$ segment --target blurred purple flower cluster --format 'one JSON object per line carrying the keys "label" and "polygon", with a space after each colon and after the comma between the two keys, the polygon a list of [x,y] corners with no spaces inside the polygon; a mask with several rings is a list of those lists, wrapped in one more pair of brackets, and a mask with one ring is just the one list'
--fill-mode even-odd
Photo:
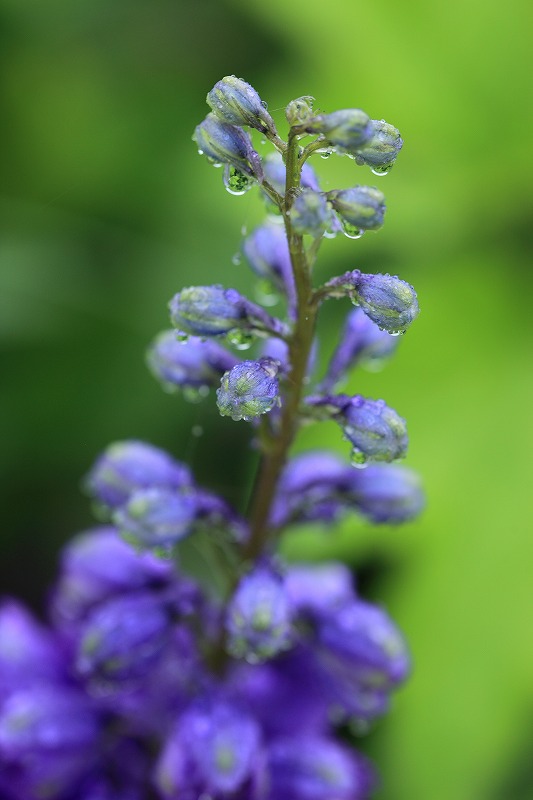
{"label": "blurred purple flower cluster", "polygon": [[[277,318],[236,290],[217,285],[183,288],[170,302],[172,329],[159,335],[149,349],[147,364],[166,389],[182,391],[187,399],[200,399],[216,386],[220,414],[250,422],[261,461],[250,510],[243,514],[197,483],[188,466],[152,445],[137,441],[115,442],[96,460],[84,483],[103,525],[78,536],[63,551],[60,571],[50,595],[47,625],[40,623],[15,600],[0,605],[0,796],[12,800],[365,800],[377,784],[374,769],[339,732],[354,726],[360,731],[388,710],[391,694],[409,673],[410,662],[403,636],[383,609],[358,597],[349,568],[342,564],[286,564],[279,554],[278,542],[288,527],[313,522],[330,523],[351,512],[375,523],[400,523],[416,517],[425,502],[417,475],[393,462],[406,454],[406,422],[382,401],[334,393],[353,367],[378,365],[395,351],[397,339],[419,313],[414,289],[398,278],[351,271],[314,289],[310,274],[321,240],[342,231],[352,239],[383,224],[384,196],[371,186],[321,193],[317,177],[306,161],[314,153],[340,153],[383,174],[391,168],[403,142],[395,128],[356,109],[314,115],[311,97],[297,98],[286,107],[291,133],[284,143],[263,102],[249,84],[233,76],[220,80],[207,97],[212,111],[193,137],[204,154],[223,169],[225,185],[233,195],[259,184],[271,218],[246,238],[242,251],[260,282],[264,306],[282,296],[287,320]],[[348,313],[339,342],[321,378],[316,378],[316,316],[324,300],[344,297],[359,307]],[[335,420],[352,448],[352,464],[327,450],[291,455],[290,450],[301,422]],[[262,159],[244,127],[252,127],[273,144],[277,153]],[[237,353],[259,343],[258,356],[243,361]],[[299,142],[308,135],[316,137],[304,149]]]}

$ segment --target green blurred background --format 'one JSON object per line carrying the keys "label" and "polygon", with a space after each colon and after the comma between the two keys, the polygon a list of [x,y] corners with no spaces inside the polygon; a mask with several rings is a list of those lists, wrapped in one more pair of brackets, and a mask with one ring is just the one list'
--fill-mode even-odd
{"label": "green blurred background", "polygon": [[[359,571],[366,594],[387,605],[408,636],[416,665],[411,681],[395,700],[393,711],[360,745],[378,761],[384,780],[380,800],[522,800],[533,797],[531,750],[533,706],[531,613],[533,609],[532,423],[533,395],[530,249],[533,109],[531,83],[529,2],[385,0],[380,3],[217,0],[0,0],[0,44],[3,134],[0,211],[1,472],[4,501],[0,572],[2,592],[21,594],[35,608],[41,607],[63,542],[94,521],[78,485],[96,455],[112,440],[133,436],[151,441],[190,461],[200,480],[242,504],[253,469],[246,426],[219,419],[212,403],[188,406],[179,397],[164,395],[143,365],[144,347],[167,324],[166,301],[185,284],[220,281],[246,290],[250,284],[245,265],[232,264],[244,223],[249,228],[262,216],[256,192],[235,199],[223,191],[220,174],[197,156],[190,133],[206,113],[205,94],[222,75],[237,73],[255,86],[282,127],[285,103],[299,95],[312,93],[323,110],[357,106],[400,127],[406,145],[392,174],[378,179],[344,159],[314,162],[327,189],[377,181],[388,197],[388,217],[384,229],[357,242],[337,239],[325,245],[318,266],[324,278],[349,268],[398,273],[416,286],[423,313],[401,344],[399,354],[383,373],[355,376],[350,388],[386,400],[408,419],[411,441],[408,463],[424,475],[429,507],[419,522],[404,527],[371,529],[350,519],[333,531],[300,530],[285,543],[291,557],[344,557]],[[298,445],[344,448],[336,429],[307,428]],[[320,322],[324,341],[333,344],[344,308],[333,303]]]}

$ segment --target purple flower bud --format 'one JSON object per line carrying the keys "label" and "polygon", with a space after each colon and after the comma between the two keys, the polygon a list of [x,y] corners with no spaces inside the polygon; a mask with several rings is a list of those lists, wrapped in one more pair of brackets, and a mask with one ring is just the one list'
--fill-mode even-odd
{"label": "purple flower bud", "polygon": [[422,510],[425,503],[424,495],[419,477],[415,472],[399,465],[370,465],[366,470],[358,470],[353,473],[352,484],[352,496],[359,512],[375,523],[399,523],[414,519]]}
{"label": "purple flower bud", "polygon": [[242,362],[226,373],[222,378],[220,387],[217,391],[217,404],[221,415],[230,417],[235,420],[242,419],[248,421],[263,414],[268,413],[279,400],[279,385],[276,377],[279,368],[276,362],[269,358],[262,358],[257,361],[246,361]]}
{"label": "purple flower bud", "polygon": [[292,634],[291,621],[292,611],[283,580],[279,574],[267,565],[259,565],[250,573],[242,578],[233,597],[230,602],[227,611],[226,625],[229,636],[228,646],[233,655],[238,658],[243,657],[252,663],[270,658],[291,645]]}
{"label": "purple flower bud", "polygon": [[214,113],[210,113],[196,128],[193,137],[197,144],[201,154],[205,154],[213,163],[229,165],[242,174],[255,179],[261,183],[263,179],[263,172],[260,157],[254,149],[249,135],[240,128],[220,120]]}
{"label": "purple flower bud", "polygon": [[129,498],[128,502],[114,512],[113,521],[125,539],[136,546],[144,548],[163,548],[171,546],[190,534],[196,515],[197,507],[194,495],[176,492],[168,489],[151,488],[137,491]]}
{"label": "purple flower bud", "polygon": [[419,309],[416,294],[412,286],[397,277],[386,274],[363,274],[358,269],[330,280],[326,285],[329,290],[329,297],[341,297],[347,294],[357,306],[358,304],[367,316],[382,329],[393,335],[403,334],[419,313]]}
{"label": "purple flower bud", "polygon": [[251,332],[281,333],[286,330],[281,322],[271,317],[260,307],[250,301],[234,289],[225,289],[219,285],[196,286],[183,289],[173,297],[169,305],[172,324],[181,331],[198,336],[215,336],[224,335],[236,329]]}
{"label": "purple flower bud", "polygon": [[315,237],[320,237],[331,227],[332,213],[331,208],[324,195],[310,190],[304,190],[295,199],[290,212],[291,222],[293,229],[300,234],[309,234]]}
{"label": "purple flower bud", "polygon": [[374,131],[370,139],[359,148],[355,154],[356,164],[370,166],[376,174],[384,174],[390,170],[394,163],[403,145],[403,141],[398,130],[393,126],[383,120],[372,120]]}
{"label": "purple flower bud", "polygon": [[243,244],[243,252],[255,274],[271,283],[287,297],[289,309],[293,317],[296,304],[296,292],[288,243],[284,227],[278,224],[268,223],[255,229],[245,240]]}
{"label": "purple flower bud", "polygon": [[353,153],[367,143],[374,134],[374,127],[371,120],[365,112],[359,109],[346,109],[327,114],[319,115],[308,120],[301,125],[302,132],[312,133],[321,135],[337,148],[343,151]]}
{"label": "purple flower bud", "polygon": [[349,225],[355,231],[375,230],[382,226],[385,210],[385,198],[382,192],[373,187],[363,186],[358,186],[345,190],[335,190],[327,193],[327,198],[344,223]]}
{"label": "purple flower bud", "polygon": [[403,333],[417,316],[419,312],[419,308],[416,294],[412,286],[395,276],[379,274],[360,274],[355,282],[356,301],[370,318],[381,329],[393,334]]}
{"label": "purple flower bud", "polygon": [[270,746],[268,763],[271,785],[268,800],[325,800],[325,798],[339,800],[364,800],[369,797],[375,781],[373,772],[369,764],[353,750],[346,748],[329,738],[305,735],[297,737],[278,739]]}
{"label": "purple flower bud", "polygon": [[86,532],[73,539],[63,552],[61,575],[53,599],[53,610],[55,619],[61,625],[75,622],[83,618],[91,608],[107,598],[149,588],[156,588],[166,585],[174,575],[173,565],[158,558],[149,553],[138,553],[119,536],[117,529],[110,527],[103,527]]}
{"label": "purple flower bud", "polygon": [[355,464],[362,464],[383,461],[389,462],[405,456],[408,442],[406,425],[405,420],[401,417],[382,400],[374,400],[366,399],[360,396],[353,396],[342,409],[340,423],[346,438],[353,444],[352,459]]}
{"label": "purple flower bud", "polygon": [[382,400],[370,400],[358,395],[351,397],[344,395],[320,396],[307,398],[307,402],[319,415],[322,410],[323,419],[334,418],[342,428],[346,439],[353,444],[352,461],[353,466],[361,466],[368,463],[385,461],[389,462],[405,456],[408,441],[405,421]]}
{"label": "purple flower bud", "polygon": [[63,674],[64,666],[61,652],[54,636],[37,622],[23,606],[13,600],[5,600],[0,605],[0,698],[6,697],[8,693],[38,683],[56,680]]}
{"label": "purple flower bud", "polygon": [[267,111],[265,105],[253,87],[244,81],[233,75],[225,77],[216,83],[214,87],[207,95],[207,103],[219,119],[230,124],[240,126],[246,125],[256,129],[263,133],[277,134],[273,119]]}
{"label": "purple flower bud", "polygon": [[230,369],[237,363],[237,359],[217,343],[212,341],[203,341],[197,337],[190,337],[183,342],[178,339],[175,330],[161,332],[152,344],[147,355],[148,365],[155,377],[162,382],[165,387],[172,390],[177,387],[194,389],[218,385],[220,378],[224,372]]}
{"label": "purple flower bud", "polygon": [[[255,720],[239,707],[221,699],[203,698],[185,711],[164,749],[157,768],[156,778],[157,784],[164,797],[173,798],[178,796],[192,799],[205,794],[218,797],[226,796],[245,789],[253,779],[257,768],[260,740],[260,730]],[[239,793],[239,797],[256,797],[255,793]]]}
{"label": "purple flower bud", "polygon": [[404,639],[397,627],[383,610],[369,603],[355,601],[344,606],[319,624],[318,633],[319,642],[338,657],[351,663],[354,671],[363,684],[379,687],[399,683],[407,677],[410,667],[410,660]]}
{"label": "purple flower bud", "polygon": [[364,312],[360,307],[350,312],[347,317],[344,328],[339,338],[339,344],[330,361],[327,373],[319,387],[320,392],[328,392],[343,379],[348,371],[358,364],[374,368],[391,355],[396,349],[398,345],[398,338],[379,328]]}
{"label": "purple flower bud", "polygon": [[77,667],[78,673],[96,683],[122,681],[143,677],[161,655],[169,639],[170,629],[170,615],[159,597],[149,594],[140,594],[113,598],[97,607],[88,617],[81,628],[79,636]]}
{"label": "purple flower bud", "polygon": [[75,782],[91,769],[95,760],[99,724],[91,704],[87,698],[73,689],[59,686],[36,686],[15,693],[6,700],[0,711],[0,760],[5,783],[15,798],[40,798],[52,800],[61,797],[73,786]]}
{"label": "purple flower bud", "polygon": [[189,469],[162,450],[145,443],[131,440],[111,444],[97,460],[85,480],[85,488],[93,498],[111,508],[116,508],[125,502],[134,491],[149,487],[180,488],[191,484],[191,475]]}
{"label": "purple flower bud", "polygon": [[[263,165],[265,178],[279,194],[284,195],[286,188],[286,166],[280,153],[275,152],[266,156]],[[300,185],[302,189],[310,189],[319,193],[320,189],[318,179],[314,170],[309,163],[305,163],[302,167]]]}

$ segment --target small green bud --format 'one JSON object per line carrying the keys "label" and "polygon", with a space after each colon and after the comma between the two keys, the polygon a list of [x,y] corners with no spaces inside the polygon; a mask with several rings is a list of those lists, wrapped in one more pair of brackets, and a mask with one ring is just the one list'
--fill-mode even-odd
{"label": "small green bud", "polygon": [[311,96],[302,96],[291,101],[287,106],[285,110],[286,118],[290,125],[294,126],[303,124],[313,116],[313,106],[314,98]]}

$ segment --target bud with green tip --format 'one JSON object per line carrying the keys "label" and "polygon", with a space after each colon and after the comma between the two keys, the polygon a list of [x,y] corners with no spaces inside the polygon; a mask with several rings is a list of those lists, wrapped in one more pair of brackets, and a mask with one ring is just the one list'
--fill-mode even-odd
{"label": "bud with green tip", "polygon": [[291,126],[298,126],[303,124],[313,116],[313,103],[315,98],[311,96],[302,96],[291,101],[287,106],[285,110],[286,119]]}
{"label": "bud with green tip", "polygon": [[345,109],[326,114],[319,115],[308,120],[300,126],[302,133],[312,133],[321,135],[337,148],[345,152],[351,153],[365,145],[375,133],[371,118],[363,111],[359,109]]}
{"label": "bud with green tip", "polygon": [[310,190],[306,190],[297,196],[290,211],[291,223],[294,230],[299,234],[309,234],[315,237],[322,236],[325,231],[331,226],[332,214],[331,208],[323,194]]}
{"label": "bud with green tip", "polygon": [[358,270],[354,270],[329,281],[324,288],[327,292],[326,296],[337,298],[345,296],[350,297],[353,303],[361,307],[365,314],[382,329],[391,334],[403,334],[420,312],[416,292],[412,286],[398,277],[387,274],[368,274],[362,273]]}
{"label": "bud with green tip", "polygon": [[385,198],[382,192],[373,187],[363,186],[358,186],[345,190],[335,190],[327,193],[327,197],[333,208],[345,222],[361,230],[374,230],[382,226],[385,210]]}
{"label": "bud with green tip", "polygon": [[382,120],[372,120],[374,131],[372,136],[355,154],[355,159],[357,164],[370,166],[375,173],[385,173],[391,169],[403,145],[403,141],[398,130],[392,125]]}
{"label": "bud with green tip", "polygon": [[249,135],[238,127],[220,120],[214,113],[210,113],[196,128],[193,137],[197,144],[200,153],[205,155],[214,163],[230,165],[239,172],[255,179],[261,183],[263,179],[263,172],[260,157],[254,149]]}
{"label": "bud with green tip", "polygon": [[217,82],[207,96],[207,103],[218,118],[223,121],[232,125],[241,126],[246,125],[258,130],[263,133],[269,133],[276,136],[277,132],[273,120],[255,89],[248,83],[233,75],[227,76]]}
{"label": "bud with green tip", "polygon": [[210,286],[196,286],[184,288],[173,297],[169,305],[171,322],[177,329],[196,336],[222,336],[238,328],[251,333],[261,332],[282,335],[286,332],[286,326],[280,321],[270,316],[259,306],[253,303],[234,289],[226,289],[218,284]]}
{"label": "bud with green tip", "polygon": [[217,391],[217,405],[222,416],[229,416],[234,420],[243,420],[248,421],[268,412],[279,402],[279,385],[276,377],[280,367],[276,361],[267,356],[256,361],[243,361],[224,374],[222,378],[220,387]]}

